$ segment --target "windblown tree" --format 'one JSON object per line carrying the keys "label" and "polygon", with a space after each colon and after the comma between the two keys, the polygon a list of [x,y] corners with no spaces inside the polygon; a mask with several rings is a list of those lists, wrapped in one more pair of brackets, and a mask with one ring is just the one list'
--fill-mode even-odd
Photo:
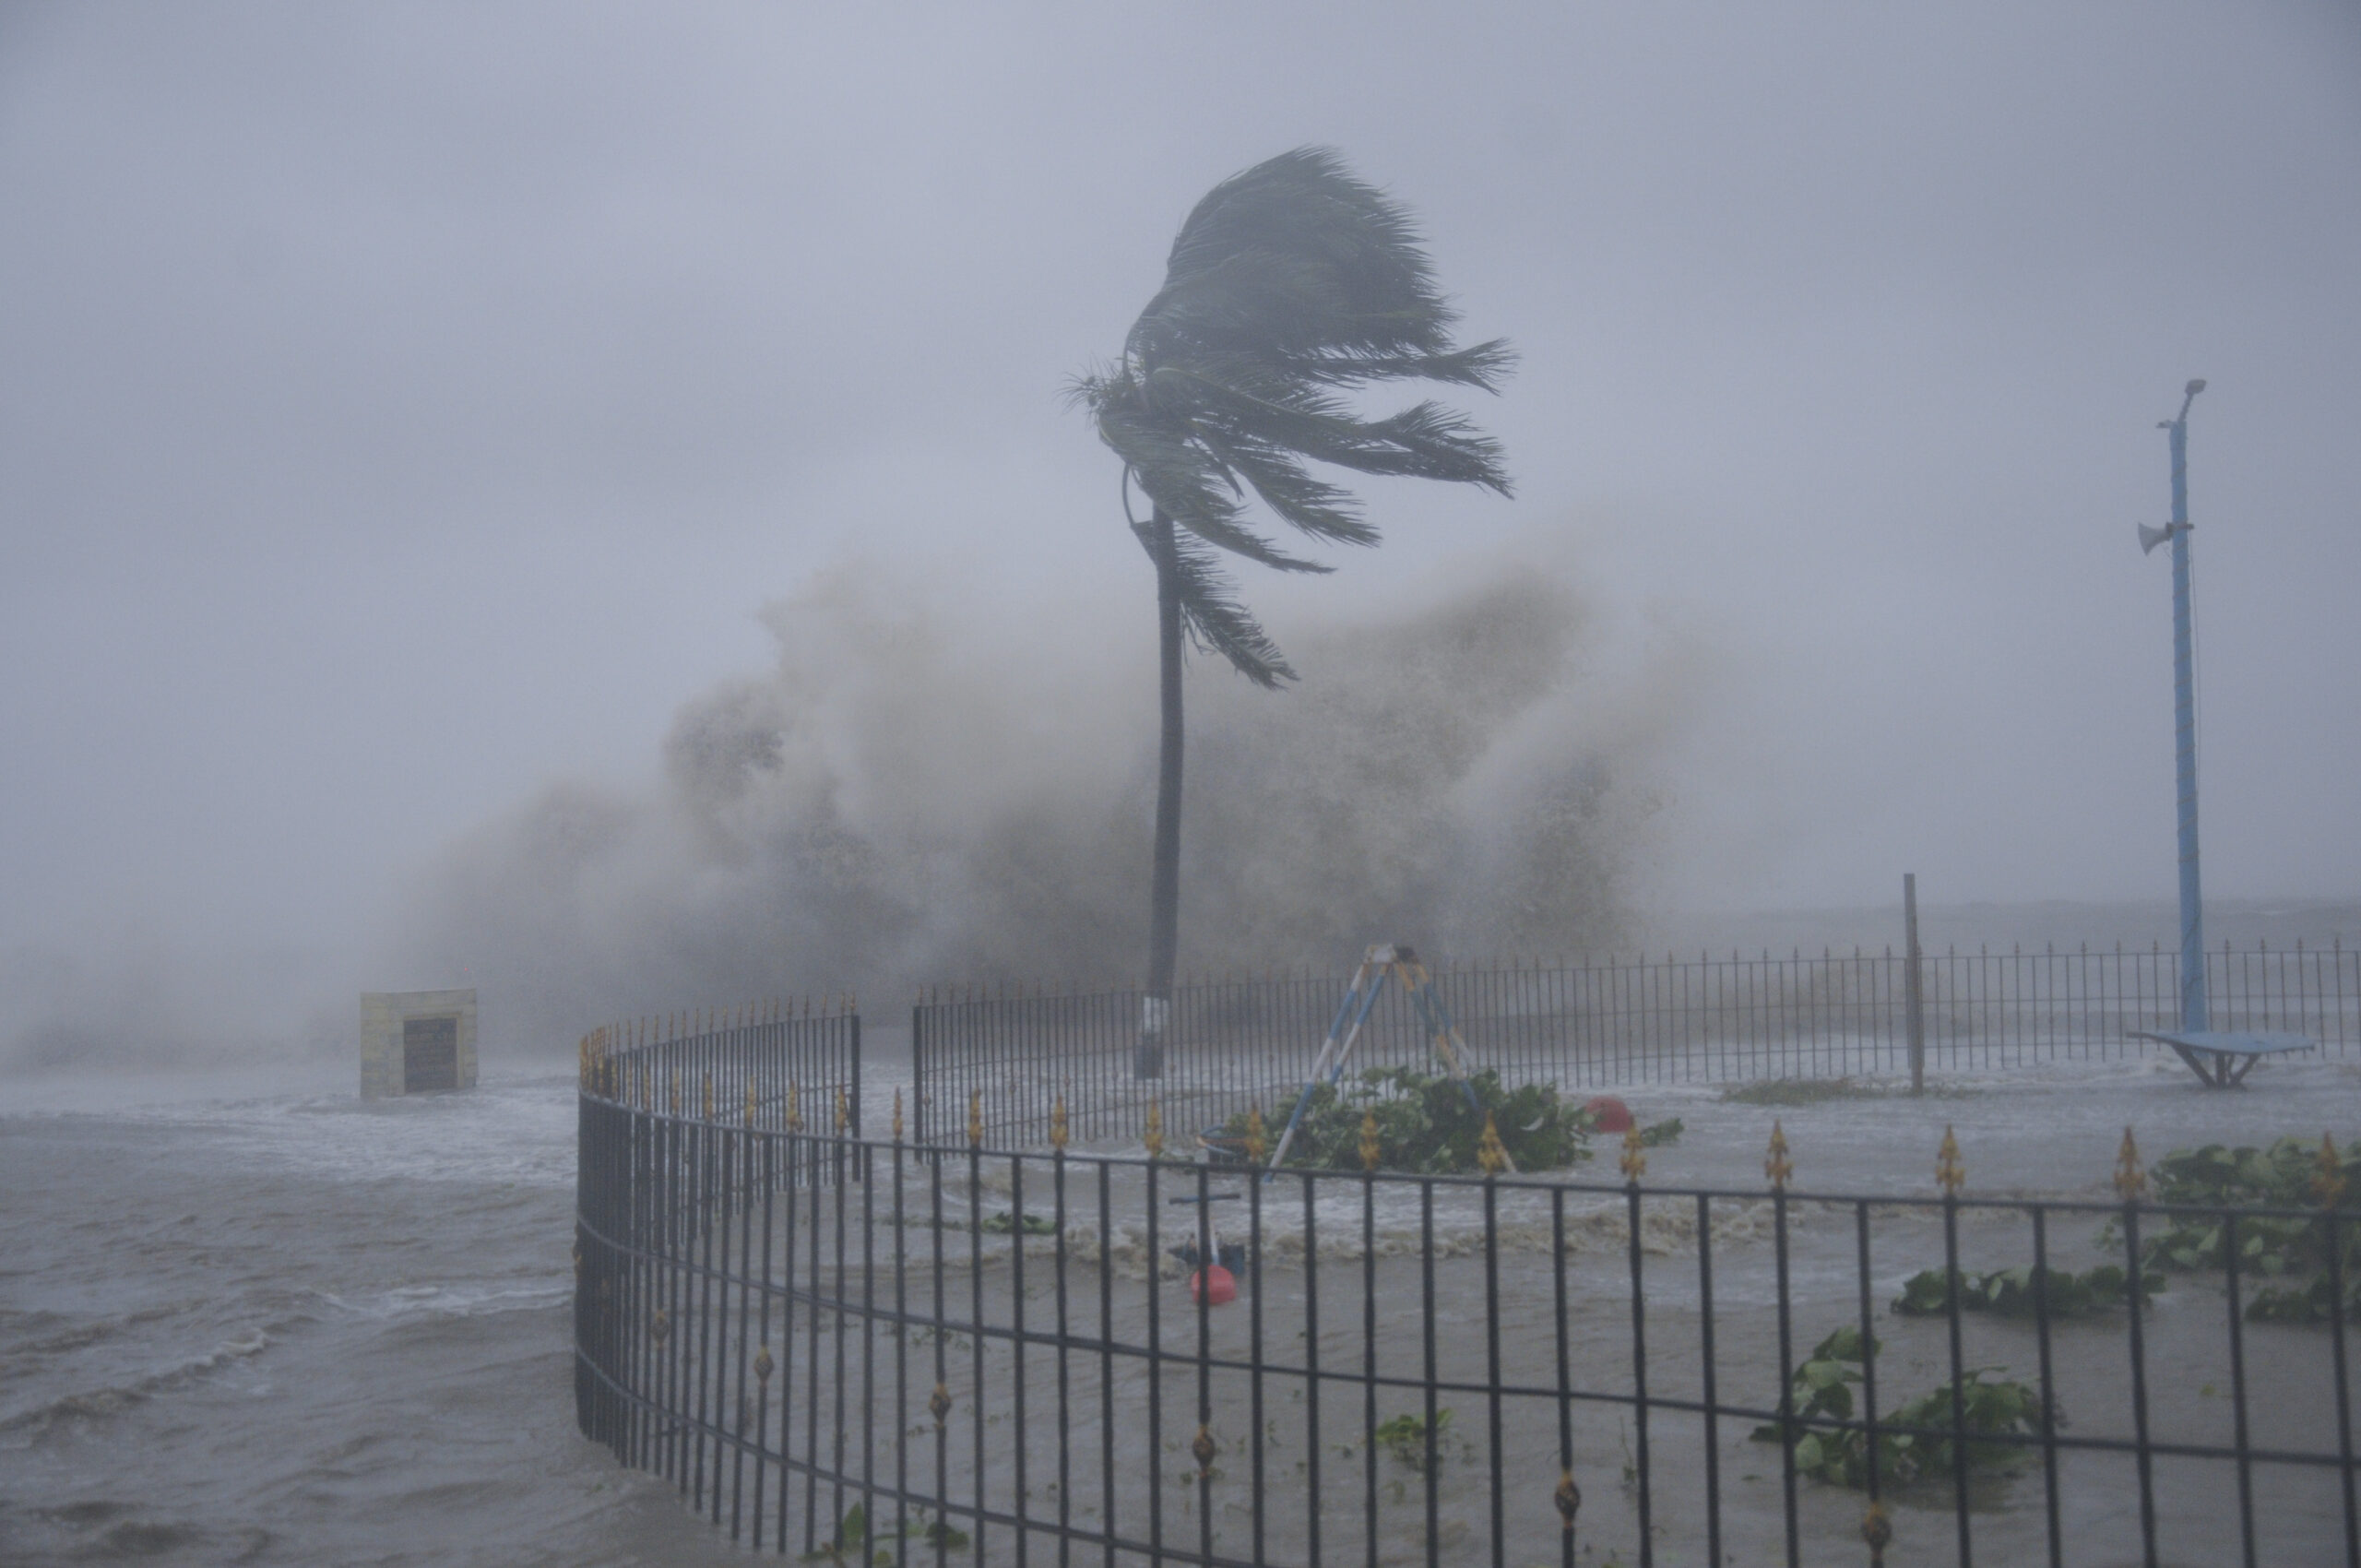
{"label": "windblown tree", "polygon": [[[1417,229],[1404,208],[1353,175],[1333,150],[1307,147],[1271,159],[1222,182],[1196,205],[1172,244],[1165,283],[1131,327],[1120,362],[1077,381],[1074,394],[1122,462],[1124,515],[1157,572],[1162,720],[1147,979],[1135,1074],[1158,1076],[1177,953],[1183,721],[1183,637],[1266,689],[1296,679],[1281,651],[1240,600],[1222,552],[1287,573],[1333,569],[1280,549],[1253,526],[1252,503],[1314,541],[1369,546],[1380,539],[1353,494],[1312,471],[1314,466],[1511,489],[1499,445],[1458,412],[1428,400],[1383,417],[1365,417],[1351,395],[1375,382],[1430,381],[1494,390],[1513,359],[1502,339],[1453,348],[1455,313],[1437,288]],[[1147,517],[1135,515],[1133,491],[1145,498]]]}

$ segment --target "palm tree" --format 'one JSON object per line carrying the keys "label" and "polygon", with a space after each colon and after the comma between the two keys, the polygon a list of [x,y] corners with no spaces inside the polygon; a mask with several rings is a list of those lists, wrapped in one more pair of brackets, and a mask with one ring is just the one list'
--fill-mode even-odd
{"label": "palm tree", "polygon": [[[1350,493],[1309,472],[1308,461],[1366,473],[1453,481],[1511,493],[1499,445],[1459,413],[1426,400],[1384,418],[1362,418],[1347,395],[1378,381],[1429,380],[1493,390],[1513,360],[1502,339],[1453,349],[1454,312],[1436,288],[1415,226],[1403,208],[1353,175],[1332,149],[1304,147],[1228,178],[1198,202],[1172,244],[1165,283],[1130,329],[1120,362],[1077,380],[1073,391],[1123,463],[1124,514],[1157,571],[1162,723],[1151,906],[1150,956],[1135,1074],[1158,1076],[1176,957],[1183,736],[1182,636],[1265,689],[1296,678],[1280,650],[1241,602],[1216,553],[1225,551],[1283,572],[1326,572],[1332,567],[1283,552],[1247,524],[1249,492],[1283,522],[1318,541],[1373,546],[1380,537]],[[1145,522],[1133,514],[1134,487],[1149,505]]]}

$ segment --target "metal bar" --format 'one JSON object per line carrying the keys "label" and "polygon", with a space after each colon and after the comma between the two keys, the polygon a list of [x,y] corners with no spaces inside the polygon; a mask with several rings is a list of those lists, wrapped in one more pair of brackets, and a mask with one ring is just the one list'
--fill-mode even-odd
{"label": "metal bar", "polygon": [[1646,1339],[1646,1321],[1642,1237],[1642,1194],[1636,1176],[1627,1183],[1629,1267],[1631,1320],[1633,1415],[1637,1457],[1637,1507],[1640,1537],[1638,1548],[1641,1568],[1653,1568],[1654,1544]]}
{"label": "metal bar", "polygon": [[2355,1467],[2346,1339],[2346,1323],[2350,1314],[2344,1276],[2346,1222],[2331,1205],[2322,1219],[2329,1240],[2327,1265],[2331,1304],[2330,1335],[2331,1346],[2347,1568],[2361,1568],[2361,1507],[2356,1507]]}
{"label": "metal bar", "polygon": [[1872,1298],[1871,1242],[1869,1206],[1866,1202],[1855,1205],[1856,1234],[1856,1268],[1858,1323],[1863,1368],[1862,1416],[1865,1431],[1866,1490],[1871,1507],[1880,1504],[1882,1485],[1880,1423],[1876,1383],[1878,1355]]}
{"label": "metal bar", "polygon": [[1972,1568],[1973,1548],[1967,1475],[1969,1459],[1965,1426],[1965,1376],[1963,1346],[1963,1282],[1959,1255],[1956,1194],[1947,1188],[1943,1216],[1946,1294],[1946,1319],[1951,1387],[1950,1429],[1958,1562],[1961,1568]]}
{"label": "metal bar", "polygon": [[[2143,1304],[2142,1291],[2135,1288],[2126,1290],[2126,1318],[2130,1363],[2143,1568],[2157,1568],[2157,1526],[2153,1491],[2153,1453],[2150,1438],[2143,1331]],[[2135,1284],[2142,1278],[2139,1243],[2139,1206],[2128,1199],[2123,1207],[2127,1278]]]}
{"label": "metal bar", "polygon": [[[2035,1205],[2032,1211],[2035,1265],[2035,1299],[2041,1401],[2040,1424],[2043,1454],[2045,1516],[2050,1568],[2063,1568],[2063,1542],[2057,1441],[2057,1398],[2055,1391],[2049,1289],[2049,1269],[2046,1210]],[[2142,1284],[2135,1275],[2128,1279],[2126,1288],[2137,1291]]]}
{"label": "metal bar", "polygon": [[1302,1175],[1302,1212],[1305,1306],[1305,1431],[1308,1502],[1306,1521],[1309,1562],[1321,1562],[1323,1503],[1321,1465],[1323,1449],[1320,1407],[1321,1369],[1318,1262],[1319,1249],[1315,1178],[1309,1173]]}
{"label": "metal bar", "polygon": [[1264,1182],[1250,1179],[1243,1184],[1248,1212],[1248,1250],[1245,1261],[1249,1306],[1249,1393],[1250,1396],[1249,1469],[1252,1562],[1260,1568],[1265,1562],[1265,1439],[1263,1262],[1264,1244],[1262,1212]]}
{"label": "metal bar", "polygon": [[[1696,1194],[1699,1274],[1703,1420],[1709,1563],[1721,1564],[1726,1561],[1722,1547],[1717,1387],[1717,1360],[1714,1337],[1714,1309],[1710,1195]],[[1564,1384],[1565,1332],[1561,1324],[1560,1331],[1560,1390]],[[1563,1265],[1561,1258],[1558,1268],[1562,1313]],[[1562,1214],[1562,1194],[1559,1194],[1558,1213]],[[1567,1555],[1571,1562],[1571,1535]]]}
{"label": "metal bar", "polygon": [[971,1137],[967,1162],[968,1271],[970,1281],[969,1331],[971,1352],[970,1400],[972,1507],[974,1526],[971,1537],[974,1563],[979,1568],[986,1562],[988,1507],[986,1446],[986,1384],[981,1215],[982,1206],[981,1148]]}
{"label": "metal bar", "polygon": [[1162,1255],[1158,1232],[1160,1161],[1151,1158],[1145,1167],[1145,1207],[1146,1268],[1145,1302],[1149,1355],[1147,1396],[1148,1411],[1149,1542],[1153,1558],[1159,1559],[1164,1552],[1162,1377],[1159,1360],[1162,1353],[1159,1265]]}
{"label": "metal bar", "polygon": [[1057,1491],[1057,1522],[1060,1568],[1066,1568],[1070,1562],[1073,1416],[1070,1382],[1069,1347],[1072,1337],[1069,1315],[1067,1160],[1062,1141],[1052,1150],[1054,1308],[1057,1341],[1056,1381],[1058,1463]]}
{"label": "metal bar", "polygon": [[1906,1028],[1913,1095],[1924,1094],[1925,1063],[1925,1035],[1920,948],[1915,873],[1904,873]]}
{"label": "metal bar", "polygon": [[896,1539],[908,1540],[912,1531],[909,1512],[908,1438],[910,1424],[908,1372],[908,1345],[906,1151],[898,1137],[890,1149],[894,1218],[892,1251],[893,1286],[896,1321],[893,1337],[895,1368],[895,1492],[896,1503]]}
{"label": "metal bar", "polygon": [[[1560,1188],[1550,1193],[1551,1272],[1559,1454],[1561,1471],[1561,1568],[1573,1568],[1579,1497],[1573,1479],[1572,1432],[1564,1192]],[[1710,1406],[1711,1348],[1707,1348],[1706,1359]],[[1716,1564],[1722,1561],[1717,1551],[1709,1560]],[[1703,1320],[1710,1325],[1710,1309]]]}
{"label": "metal bar", "polygon": [[1507,1556],[1503,1484],[1507,1466],[1504,1449],[1501,1386],[1503,1379],[1501,1338],[1500,1245],[1497,1182],[1488,1180],[1483,1191],[1485,1294],[1485,1324],[1488,1380],[1490,1385],[1488,1401],[1488,1439],[1489,1464],[1490,1554],[1494,1568],[1501,1568]]}
{"label": "metal bar", "polygon": [[[875,1187],[869,1166],[873,1148],[863,1141],[850,1150],[850,1170],[861,1188],[861,1377],[860,1404],[861,1416],[861,1504],[863,1519],[872,1535],[878,1527],[878,1491],[875,1479],[877,1386],[875,1346],[876,1304],[876,1254]],[[854,1106],[858,1106],[858,1051],[854,1052]],[[842,1344],[842,1322],[839,1318],[838,1344]]]}
{"label": "metal bar", "polygon": [[1424,1373],[1423,1409],[1424,1490],[1426,1557],[1429,1568],[1436,1568],[1440,1562],[1439,1502],[1439,1468],[1437,1447],[1438,1384],[1434,1254],[1433,1181],[1427,1179],[1419,1182],[1421,1338]]}
{"label": "metal bar", "polygon": [[1379,1550],[1377,1443],[1378,1415],[1376,1247],[1374,1215],[1376,1182],[1374,1170],[1361,1172],[1362,1224],[1363,1417],[1362,1431],[1364,1528],[1367,1568],[1379,1568]]}
{"label": "metal bar", "polygon": [[1098,1267],[1100,1335],[1101,1515],[1105,1529],[1104,1568],[1113,1568],[1119,1526],[1117,1512],[1115,1417],[1112,1348],[1114,1345],[1111,1242],[1111,1166],[1102,1159],[1097,1167],[1097,1228],[1100,1248]]}
{"label": "metal bar", "polygon": [[[2252,1462],[2249,1440],[2242,1324],[2242,1294],[2236,1210],[2226,1210],[2222,1218],[2225,1272],[2226,1324],[2229,1346],[2241,1550],[2244,1568],[2256,1568],[2254,1526]],[[2137,1279],[2130,1287],[2137,1289]]]}
{"label": "metal bar", "polygon": [[[1029,1548],[1030,1490],[1028,1485],[1025,1312],[1025,1256],[1026,1216],[1023,1176],[1025,1161],[1022,1156],[1009,1157],[1010,1189],[1011,1285],[1011,1392],[1014,1441],[1011,1443],[1013,1508],[1018,1521],[1015,1544],[1017,1568],[1026,1568]],[[980,1256],[973,1267],[979,1280],[983,1271]]]}
{"label": "metal bar", "polygon": [[1800,1568],[1801,1551],[1795,1455],[1797,1437],[1793,1394],[1794,1362],[1788,1237],[1787,1195],[1784,1185],[1774,1188],[1775,1286],[1779,1365],[1778,1413],[1782,1452],[1782,1494],[1786,1568]]}

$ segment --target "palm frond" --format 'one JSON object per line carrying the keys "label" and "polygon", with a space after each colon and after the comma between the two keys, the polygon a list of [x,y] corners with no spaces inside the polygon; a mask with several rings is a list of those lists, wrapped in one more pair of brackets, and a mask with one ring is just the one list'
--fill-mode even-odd
{"label": "palm frond", "polygon": [[1364,546],[1378,543],[1379,531],[1362,517],[1358,501],[1343,488],[1311,477],[1294,454],[1250,434],[1218,434],[1200,428],[1199,437],[1229,471],[1241,479],[1275,515],[1308,536],[1338,543]]}
{"label": "palm frond", "polygon": [[1370,474],[1435,479],[1511,492],[1500,445],[1460,413],[1427,400],[1383,418],[1364,418],[1340,393],[1391,380],[1430,381],[1494,391],[1515,360],[1503,339],[1454,347],[1455,311],[1438,289],[1418,228],[1401,206],[1352,174],[1334,150],[1311,146],[1282,154],[1221,182],[1194,207],[1173,242],[1164,283],[1131,328],[1120,363],[1076,379],[1067,395],[1093,411],[1099,434],[1176,530],[1172,559],[1158,564],[1182,581],[1189,636],[1264,686],[1292,677],[1282,657],[1216,565],[1219,550],[1287,572],[1329,569],[1283,552],[1246,523],[1249,493],[1282,521],[1314,540],[1366,546],[1380,537],[1348,491],[1308,472],[1309,462]]}
{"label": "palm frond", "polygon": [[1100,415],[1101,435],[1124,459],[1133,478],[1151,501],[1183,528],[1207,542],[1277,570],[1295,572],[1326,572],[1330,567],[1287,553],[1243,524],[1244,509],[1236,481],[1202,442],[1178,437],[1164,422],[1119,406]]}
{"label": "palm frond", "polygon": [[[1298,677],[1277,647],[1239,600],[1235,584],[1219,567],[1216,555],[1206,546],[1176,529],[1169,567],[1178,596],[1183,627],[1192,645],[1202,651],[1216,653],[1249,680],[1269,690]],[[1168,565],[1153,526],[1144,521],[1133,528],[1145,552],[1161,568]]]}

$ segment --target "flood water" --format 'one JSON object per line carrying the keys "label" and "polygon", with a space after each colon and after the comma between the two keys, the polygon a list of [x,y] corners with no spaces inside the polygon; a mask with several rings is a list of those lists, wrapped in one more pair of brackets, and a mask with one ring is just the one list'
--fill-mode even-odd
{"label": "flood water", "polygon": [[[627,1470],[575,1433],[569,1354],[575,1120],[572,1073],[499,1077],[472,1093],[363,1105],[339,1072],[297,1081],[150,1080],[11,1087],[0,1146],[0,1563],[587,1564],[744,1562],[658,1480]],[[1932,1191],[1936,1146],[1955,1123],[1972,1194],[2045,1193],[2102,1199],[2126,1122],[2152,1158],[2181,1145],[2361,1134],[2361,1067],[2324,1061],[2268,1065],[2239,1093],[2209,1093],[2169,1060],[1950,1082],[1928,1099],[1867,1098],[1778,1111],[1725,1102],[1710,1088],[1630,1091],[1643,1120],[1681,1115],[1689,1131],[1652,1155],[1647,1183],[1759,1189],[1772,1118],[1783,1118],[1801,1189]],[[2156,1353],[2185,1370],[2158,1391],[2157,1419],[2175,1431],[2226,1442],[2229,1418],[2219,1289],[2177,1283],[2155,1310]],[[1775,1399],[1775,1375],[1734,1382],[1774,1343],[1766,1229],[1739,1205],[1715,1243],[1726,1400]],[[2322,1330],[2272,1327],[2248,1336],[2250,1405],[2291,1441],[2323,1443]],[[1676,1395],[1696,1381],[1696,1273],[1673,1198],[1649,1261],[1652,1375]],[[1845,1316],[1854,1237],[1845,1211],[1813,1211],[1796,1229],[1799,1349]],[[1621,1252],[1607,1235],[1569,1262],[1584,1309],[1575,1345],[1609,1383],[1629,1348]],[[1514,1401],[1502,1419],[1525,1542],[1547,1548],[1556,1451],[1554,1401]],[[2069,1467],[2069,1525],[2080,1540],[2119,1539],[2121,1550],[2070,1561],[2137,1562],[2136,1497],[2126,1465],[2094,1458]],[[1619,1481],[1630,1424],[1605,1408],[1584,1416],[1578,1443],[1599,1562],[1631,1528],[1638,1499]],[[2195,1479],[2160,1470],[2168,1562],[2223,1562],[2225,1466]],[[1655,1518],[1667,1562],[1694,1561],[1700,1436],[1658,1421]],[[1548,1253],[1512,1253],[1503,1290],[1506,1352],[1554,1374]],[[2121,1418],[2096,1330],[2060,1330],[2062,1404],[2079,1430],[2111,1430]],[[1724,1430],[1720,1480],[1734,1530],[1776,1517],[1779,1451]],[[1979,1561],[2013,1561],[2040,1538],[2038,1476],[1978,1495]],[[2259,1499],[2299,1562],[2341,1529],[2325,1490],[2259,1473]],[[1481,1269],[1461,1265],[1434,1285],[1444,1372],[1483,1362]],[[1459,1553],[1484,1550],[1490,1505],[1467,1454],[1453,1446],[1438,1474],[1438,1515]],[[1937,1324],[1886,1318],[1888,1404],[1940,1376],[1947,1353]],[[1418,1372],[1423,1284],[1414,1263],[1393,1257],[1381,1269],[1388,1360]],[[1358,1266],[1347,1248],[1323,1277],[1323,1358],[1358,1360]],[[1265,1476],[1287,1484],[1309,1431],[1287,1386],[1267,1380]],[[1857,1561],[1856,1495],[1804,1483],[1805,1508],[1832,1561]],[[1923,1221],[1880,1220],[1876,1289],[1931,1263]],[[1898,1509],[1910,1562],[1950,1562],[1947,1499]],[[1262,1308],[1265,1329],[1300,1318],[1304,1283],[1275,1233]],[[1196,1333],[1181,1285],[1116,1259],[1128,1313],[1163,1289],[1180,1333]],[[1979,1324],[1967,1360],[2030,1376],[2026,1336]],[[1381,1484],[1416,1516],[1383,1525],[1423,1524],[1425,1473],[1387,1455]],[[1053,1475],[1059,1431],[1038,1398],[1023,1431],[1036,1478]],[[1246,1546],[1236,1505],[1246,1449],[1224,1455],[1223,1550]],[[1969,1228],[1967,1262],[2000,1262],[2023,1241],[1997,1220]],[[1195,1385],[1167,1381],[1168,1440],[1183,1448],[1193,1430]],[[1240,1442],[1253,1390],[1233,1379],[1214,1396],[1227,1442]],[[1072,1384],[1068,1443],[1087,1443],[1102,1398],[1087,1379]],[[1454,1442],[1488,1443],[1482,1403],[1446,1394]],[[1330,1467],[1340,1513],[1359,1509],[1358,1451]],[[872,1062],[865,1122],[882,1129],[894,1073]],[[1225,1346],[1251,1331],[1250,1299],[1212,1321]],[[1138,1401],[1118,1389],[1117,1419],[1138,1426]],[[1050,1275],[1029,1258],[1036,1303]]]}

